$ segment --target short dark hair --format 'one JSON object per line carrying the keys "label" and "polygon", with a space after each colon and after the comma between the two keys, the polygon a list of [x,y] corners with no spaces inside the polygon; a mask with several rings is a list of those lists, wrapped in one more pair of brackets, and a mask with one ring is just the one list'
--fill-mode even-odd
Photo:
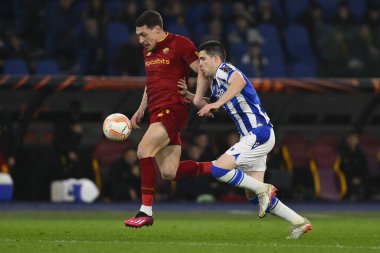
{"label": "short dark hair", "polygon": [[221,42],[220,42],[216,40],[209,40],[211,41],[207,41],[201,44],[199,48],[199,51],[204,51],[209,55],[213,56],[216,55],[220,57],[222,61],[225,61],[226,57],[226,52],[224,47]]}
{"label": "short dark hair", "polygon": [[160,26],[158,27],[163,28],[163,20],[161,16],[157,11],[151,10],[146,10],[137,18],[136,23],[136,27],[141,27],[145,25],[149,28],[151,29],[155,27],[156,26]]}

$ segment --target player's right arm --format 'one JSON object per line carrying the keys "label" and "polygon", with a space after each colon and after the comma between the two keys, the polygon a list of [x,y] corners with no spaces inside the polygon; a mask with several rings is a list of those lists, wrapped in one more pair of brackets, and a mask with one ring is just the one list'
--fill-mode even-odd
{"label": "player's right arm", "polygon": [[146,91],[147,88],[145,86],[144,93],[142,99],[142,100],[138,109],[133,116],[130,121],[133,129],[140,128],[138,125],[138,124],[142,119],[144,115],[144,113],[147,107],[148,103],[147,104],[148,99]]}

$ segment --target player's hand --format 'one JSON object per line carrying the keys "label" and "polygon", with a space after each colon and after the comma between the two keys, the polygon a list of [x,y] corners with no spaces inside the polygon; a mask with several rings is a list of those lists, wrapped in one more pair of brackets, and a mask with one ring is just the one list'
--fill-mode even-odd
{"label": "player's hand", "polygon": [[144,115],[144,111],[140,110],[137,110],[130,120],[132,128],[135,129],[140,129],[140,126],[139,128],[138,123],[140,123]]}
{"label": "player's hand", "polygon": [[199,110],[197,114],[200,116],[206,116],[210,117],[210,113],[211,114],[213,118],[213,116],[212,112],[218,110],[220,106],[218,103],[210,103],[212,104],[208,104],[204,106],[201,110]]}
{"label": "player's hand", "polygon": [[179,88],[178,92],[184,97],[186,97],[188,89],[187,88],[187,84],[185,78],[181,78],[178,82],[177,87]]}

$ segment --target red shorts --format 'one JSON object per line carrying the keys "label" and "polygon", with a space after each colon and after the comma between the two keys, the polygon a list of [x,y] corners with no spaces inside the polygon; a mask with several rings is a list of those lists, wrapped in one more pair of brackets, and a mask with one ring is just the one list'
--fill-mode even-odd
{"label": "red shorts", "polygon": [[188,121],[189,105],[179,105],[181,106],[176,105],[175,107],[170,106],[166,109],[161,109],[150,112],[150,124],[157,122],[161,122],[165,127],[169,137],[170,141],[169,145],[181,145],[180,133],[182,129],[186,127]]}

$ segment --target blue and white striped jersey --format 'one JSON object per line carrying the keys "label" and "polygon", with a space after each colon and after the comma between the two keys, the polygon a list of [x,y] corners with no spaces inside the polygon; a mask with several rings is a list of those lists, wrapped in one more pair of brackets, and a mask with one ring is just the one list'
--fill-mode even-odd
{"label": "blue and white striped jersey", "polygon": [[215,76],[212,81],[210,101],[215,102],[225,93],[229,86],[229,79],[234,72],[240,73],[246,82],[246,84],[240,93],[239,93],[222,107],[224,108],[237,126],[240,133],[243,136],[247,135],[251,130],[259,125],[265,125],[270,124],[270,120],[264,109],[261,105],[260,100],[253,86],[246,76],[241,71],[231,64],[224,62],[218,68]]}

